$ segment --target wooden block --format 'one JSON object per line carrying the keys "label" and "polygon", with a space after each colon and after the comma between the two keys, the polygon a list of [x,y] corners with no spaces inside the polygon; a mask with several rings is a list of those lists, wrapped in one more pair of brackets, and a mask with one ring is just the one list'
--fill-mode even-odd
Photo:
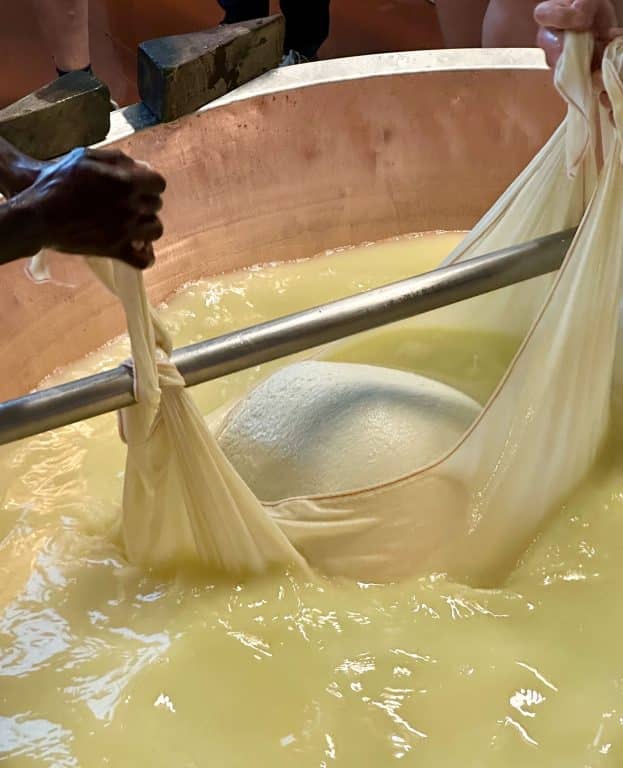
{"label": "wooden block", "polygon": [[84,146],[103,140],[107,135],[110,124],[110,94],[108,88],[94,76],[82,71],[69,73],[0,111],[0,135],[19,149],[39,159],[46,159],[58,156],[78,146]]}
{"label": "wooden block", "polygon": [[284,20],[281,15],[230,25],[223,25],[210,30],[146,41],[139,46],[138,63],[138,86],[141,99],[162,122],[171,121],[191,112],[278,65],[282,56],[284,33]]}

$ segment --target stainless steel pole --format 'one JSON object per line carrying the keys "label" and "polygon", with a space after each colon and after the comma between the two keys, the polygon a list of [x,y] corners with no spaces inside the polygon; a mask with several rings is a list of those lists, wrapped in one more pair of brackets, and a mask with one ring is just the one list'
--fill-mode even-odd
{"label": "stainless steel pole", "polygon": [[[188,387],[364,331],[400,320],[554,271],[559,268],[576,230],[571,229],[450,266],[439,269],[350,297],[175,350],[171,356],[185,380]],[[120,367],[62,385],[35,392],[0,404],[0,444],[4,444],[134,404],[132,375],[126,367]]]}

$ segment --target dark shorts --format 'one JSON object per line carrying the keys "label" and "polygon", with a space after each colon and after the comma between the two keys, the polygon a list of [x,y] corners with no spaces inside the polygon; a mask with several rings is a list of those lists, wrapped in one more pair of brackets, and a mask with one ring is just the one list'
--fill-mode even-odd
{"label": "dark shorts", "polygon": [[[280,4],[282,12],[286,20],[286,34],[284,46],[284,53],[293,50],[297,51],[307,58],[311,59],[315,58],[320,47],[327,38],[329,33],[330,15],[329,8],[330,0],[281,0]],[[224,23],[233,23],[268,16],[270,12],[269,0],[218,0],[219,4],[225,11]]]}

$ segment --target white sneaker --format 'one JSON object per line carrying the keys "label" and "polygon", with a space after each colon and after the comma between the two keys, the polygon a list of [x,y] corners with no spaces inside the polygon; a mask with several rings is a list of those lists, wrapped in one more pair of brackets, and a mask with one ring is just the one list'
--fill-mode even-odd
{"label": "white sneaker", "polygon": [[282,67],[301,64],[309,61],[306,57],[299,52],[294,50],[290,50],[287,54],[284,55],[281,61],[279,66]]}

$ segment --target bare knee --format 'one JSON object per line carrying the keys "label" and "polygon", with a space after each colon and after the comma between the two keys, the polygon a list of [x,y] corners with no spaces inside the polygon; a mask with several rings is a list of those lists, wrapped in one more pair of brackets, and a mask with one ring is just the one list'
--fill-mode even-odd
{"label": "bare knee", "polygon": [[436,5],[439,22],[446,47],[451,48],[481,47],[482,28],[489,0],[437,0]]}
{"label": "bare knee", "polygon": [[484,19],[482,34],[482,39],[484,47],[532,47],[536,45],[537,26],[533,17],[538,0],[490,0]]}

